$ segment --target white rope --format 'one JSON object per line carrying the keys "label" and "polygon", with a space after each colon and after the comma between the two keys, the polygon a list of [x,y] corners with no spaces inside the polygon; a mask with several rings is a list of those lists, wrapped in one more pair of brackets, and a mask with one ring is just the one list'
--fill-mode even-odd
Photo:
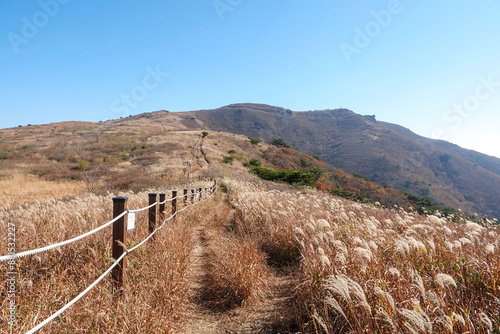
{"label": "white rope", "polygon": [[[10,255],[0,256],[0,262],[6,261],[23,257],[51,250],[77,241],[87,237],[103,229],[112,224],[126,214],[131,210],[124,212],[107,223],[93,230],[68,240],[40,248]],[[132,211],[139,212],[144,211],[160,203],[156,202],[147,207],[139,209]],[[164,202],[159,204],[163,204],[167,201],[171,201],[177,198],[187,197],[190,193],[185,193],[187,194],[181,196],[177,196]],[[200,192],[196,193],[196,199],[201,192]]]}
{"label": "white rope", "polygon": [[105,224],[93,230],[71,239],[58,243],[44,247],[15,254],[14,255],[0,256],[0,262],[4,261],[23,257],[47,251],[56,248],[75,242],[93,234],[103,229],[112,224],[116,221],[128,213],[125,210],[124,212],[112,220]]}
{"label": "white rope", "polygon": [[115,263],[111,266],[95,281],[76,297],[63,307],[41,323],[26,333],[27,334],[32,334],[44,327],[49,323],[74,304],[86,294],[106,276],[110,273],[115,266],[119,264],[122,259],[127,255],[127,252],[124,252]]}
{"label": "white rope", "polygon": [[146,207],[140,209],[134,210],[132,211],[139,212],[144,211],[149,209],[158,204],[160,203],[156,202]]}

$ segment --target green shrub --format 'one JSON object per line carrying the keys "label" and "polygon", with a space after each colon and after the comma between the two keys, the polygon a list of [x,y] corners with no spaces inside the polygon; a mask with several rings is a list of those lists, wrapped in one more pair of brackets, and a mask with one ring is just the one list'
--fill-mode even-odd
{"label": "green shrub", "polygon": [[315,187],[315,178],[314,174],[310,173],[306,173],[301,171],[292,170],[288,170],[278,171],[271,169],[263,167],[252,167],[251,172],[261,178],[266,180],[273,181],[283,182],[289,184],[297,184]]}
{"label": "green shrub", "polygon": [[249,160],[250,161],[243,164],[246,167],[252,168],[253,167],[261,167],[262,165],[262,163],[257,159],[253,158]]}
{"label": "green shrub", "polygon": [[76,168],[81,171],[87,171],[89,167],[89,161],[84,160],[80,160],[82,161],[79,161]]}
{"label": "green shrub", "polygon": [[202,134],[202,138],[204,138],[208,136],[210,134],[206,131],[203,131]]}
{"label": "green shrub", "polygon": [[364,180],[370,182],[372,182],[372,180],[368,178],[368,177],[361,174],[355,173],[353,173],[353,176]]}
{"label": "green shrub", "polygon": [[249,160],[248,164],[253,167],[261,167],[262,165],[262,163],[257,159],[253,158]]}
{"label": "green shrub", "polygon": [[252,145],[256,145],[260,143],[261,141],[262,143],[262,139],[260,138],[248,137],[250,141],[250,142]]}
{"label": "green shrub", "polygon": [[232,150],[229,150],[228,153],[232,155],[237,153],[236,152],[233,148]]}
{"label": "green shrub", "polygon": [[302,166],[308,168],[310,172],[314,174],[315,176],[315,180],[317,180],[323,175],[323,171],[318,167],[310,163],[303,159],[299,160],[301,161]]}
{"label": "green shrub", "polygon": [[291,148],[291,146],[282,138],[276,138],[272,137],[270,143],[275,146],[280,147]]}
{"label": "green shrub", "polygon": [[234,156],[224,156],[223,154],[222,162],[225,163],[232,164],[234,160]]}

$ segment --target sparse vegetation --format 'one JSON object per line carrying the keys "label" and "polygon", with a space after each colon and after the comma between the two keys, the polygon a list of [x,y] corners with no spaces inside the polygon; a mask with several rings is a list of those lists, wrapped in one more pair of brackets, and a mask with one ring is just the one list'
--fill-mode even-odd
{"label": "sparse vegetation", "polygon": [[204,138],[208,136],[210,134],[206,131],[202,131],[202,138]]}
{"label": "sparse vegetation", "polygon": [[315,187],[314,174],[310,173],[305,173],[301,171],[294,170],[290,170],[278,171],[268,168],[255,166],[251,168],[251,172],[261,178],[265,180],[283,182],[289,184],[305,185],[306,186]]}
{"label": "sparse vegetation", "polygon": [[291,148],[291,144],[290,146],[283,138],[276,138],[272,137],[270,141],[271,144],[275,146],[280,147]]}
{"label": "sparse vegetation", "polygon": [[371,179],[364,175],[357,173],[353,173],[353,176],[364,180],[370,182],[372,182]]}
{"label": "sparse vegetation", "polygon": [[324,160],[320,157],[322,156],[311,154],[311,158],[312,157],[317,160],[322,161]]}
{"label": "sparse vegetation", "polygon": [[311,163],[310,163],[303,159],[299,160],[301,161],[302,166],[308,168],[310,172],[314,174],[315,175],[315,179],[316,181],[320,179],[320,178],[323,174],[324,173],[322,169],[318,167]]}
{"label": "sparse vegetation", "polygon": [[257,145],[263,141],[261,138],[248,137],[249,140],[252,145]]}
{"label": "sparse vegetation", "polygon": [[87,171],[89,167],[89,161],[84,160],[80,160],[82,161],[79,161],[76,167],[78,170],[83,171]]}
{"label": "sparse vegetation", "polygon": [[223,155],[222,160],[222,162],[228,164],[232,164],[234,160],[234,156],[230,155],[232,156],[227,156]]}
{"label": "sparse vegetation", "polygon": [[260,167],[262,166],[262,162],[257,159],[253,158],[249,160],[249,162],[242,164],[246,167]]}

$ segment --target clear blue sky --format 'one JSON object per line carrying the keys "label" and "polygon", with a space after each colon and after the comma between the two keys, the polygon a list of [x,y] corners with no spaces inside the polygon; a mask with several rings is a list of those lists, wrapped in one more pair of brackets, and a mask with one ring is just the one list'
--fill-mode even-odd
{"label": "clear blue sky", "polygon": [[344,107],[360,114],[375,114],[377,119],[402,125],[421,135],[444,138],[462,146],[500,157],[500,2],[496,0],[466,1],[412,1],[252,0],[132,1],[60,0],[22,1],[0,0],[0,128],[72,120],[98,121],[163,109],[177,111],[215,108],[232,103],[243,102],[265,103],[301,111]]}

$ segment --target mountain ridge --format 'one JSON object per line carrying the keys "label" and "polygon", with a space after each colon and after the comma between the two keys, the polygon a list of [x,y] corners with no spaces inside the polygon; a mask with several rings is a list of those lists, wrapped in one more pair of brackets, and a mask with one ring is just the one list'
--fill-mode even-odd
{"label": "mountain ridge", "polygon": [[397,189],[404,190],[429,198],[449,206],[458,207],[470,212],[478,212],[500,218],[499,200],[500,196],[500,159],[477,152],[443,141],[426,138],[398,125],[376,120],[375,116],[362,116],[346,108],[303,112],[292,111],[288,109],[260,104],[256,105],[245,103],[226,106],[216,109],[187,112],[201,121],[207,129],[220,131],[222,130],[254,137],[261,137],[267,140],[273,137],[281,137],[298,150],[321,156],[327,162],[350,173],[358,173],[366,176],[380,184],[386,184]]}
{"label": "mountain ridge", "polygon": [[[185,131],[202,130],[227,132],[269,140],[273,137],[282,138],[297,150],[321,157],[331,165],[353,174],[360,174],[380,184],[428,198],[443,205],[462,209],[463,211],[500,218],[500,159],[462,148],[455,144],[423,137],[402,126],[378,120],[372,115],[360,115],[346,108],[312,111],[297,111],[263,104],[237,103],[219,108],[182,112],[156,111],[98,123],[88,122],[65,122],[23,127],[23,133],[46,133],[70,135],[75,132],[83,135],[82,129],[91,130],[96,141],[112,133],[123,136],[140,136],[143,132],[160,134],[172,131]],[[17,132],[18,128],[0,130],[0,142],[30,145],[24,136]],[[7,155],[8,144],[0,148],[0,155]],[[37,145],[42,145],[45,140],[39,140]]]}

